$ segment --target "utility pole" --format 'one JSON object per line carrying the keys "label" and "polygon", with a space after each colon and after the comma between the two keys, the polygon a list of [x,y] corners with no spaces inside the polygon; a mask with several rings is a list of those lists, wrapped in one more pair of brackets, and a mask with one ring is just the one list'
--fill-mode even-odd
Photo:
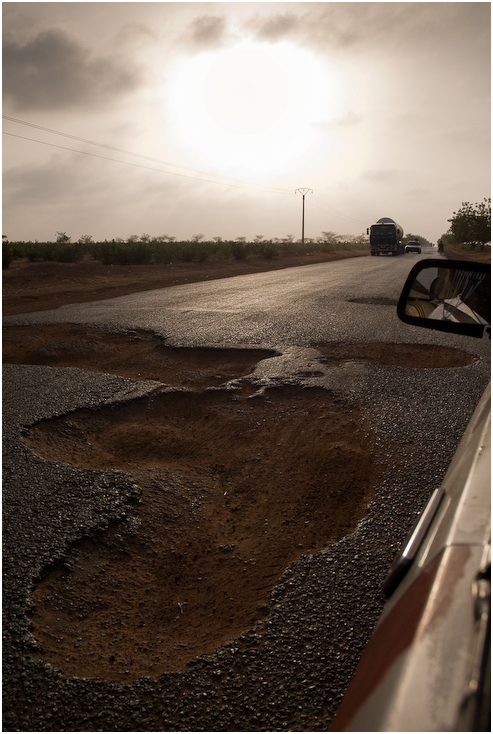
{"label": "utility pole", "polygon": [[304,246],[304,223],[305,203],[305,198],[306,194],[310,192],[313,193],[313,190],[310,188],[299,188],[295,190],[295,194],[299,192],[302,196],[302,246]]}

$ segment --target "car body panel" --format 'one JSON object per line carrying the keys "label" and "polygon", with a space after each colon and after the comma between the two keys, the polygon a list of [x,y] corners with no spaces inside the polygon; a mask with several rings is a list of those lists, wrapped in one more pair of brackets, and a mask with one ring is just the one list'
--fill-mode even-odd
{"label": "car body panel", "polygon": [[477,694],[478,685],[473,683],[479,636],[484,633],[484,616],[478,615],[478,605],[474,592],[485,566],[485,551],[489,552],[491,532],[490,511],[491,421],[490,422],[490,385],[477,407],[442,484],[442,496],[413,562],[387,604],[360,662],[332,725],[331,731],[441,731],[472,730],[470,717],[475,715],[475,704],[468,710],[469,699]]}

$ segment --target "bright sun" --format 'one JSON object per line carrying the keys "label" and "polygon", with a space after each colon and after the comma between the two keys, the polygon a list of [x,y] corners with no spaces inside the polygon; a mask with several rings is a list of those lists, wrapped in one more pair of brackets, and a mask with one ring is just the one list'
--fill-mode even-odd
{"label": "bright sun", "polygon": [[345,87],[336,72],[328,69],[309,52],[285,43],[274,44],[244,43],[231,48],[202,53],[184,62],[175,79],[171,93],[172,111],[182,139],[199,151],[204,161],[218,166],[267,173],[294,161],[308,145],[316,123],[325,122],[338,115]]}

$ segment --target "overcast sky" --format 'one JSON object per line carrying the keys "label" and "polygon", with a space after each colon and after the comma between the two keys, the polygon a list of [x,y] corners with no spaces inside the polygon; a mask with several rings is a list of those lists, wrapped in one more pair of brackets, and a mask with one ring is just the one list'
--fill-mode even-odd
{"label": "overcast sky", "polygon": [[61,230],[76,240],[85,233],[97,240],[146,234],[187,239],[197,234],[235,238],[301,236],[302,199],[295,189],[313,189],[306,196],[305,237],[317,237],[323,231],[358,235],[381,216],[392,217],[409,233],[421,235],[434,242],[448,229],[448,220],[464,201],[477,202],[490,195],[490,3],[269,3],[103,3],[3,3],[3,132],[3,232],[12,240],[54,240]]}

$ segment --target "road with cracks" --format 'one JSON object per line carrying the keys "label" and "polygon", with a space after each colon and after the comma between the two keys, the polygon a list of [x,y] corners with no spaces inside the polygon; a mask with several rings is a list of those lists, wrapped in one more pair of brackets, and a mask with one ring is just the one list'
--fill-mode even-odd
{"label": "road with cracks", "polygon": [[361,258],[175,287],[4,319],[3,417],[4,615],[4,731],[326,731],[384,603],[380,587],[398,547],[441,479],[489,377],[489,342],[404,326],[396,317],[397,296],[417,255],[394,258]]}

